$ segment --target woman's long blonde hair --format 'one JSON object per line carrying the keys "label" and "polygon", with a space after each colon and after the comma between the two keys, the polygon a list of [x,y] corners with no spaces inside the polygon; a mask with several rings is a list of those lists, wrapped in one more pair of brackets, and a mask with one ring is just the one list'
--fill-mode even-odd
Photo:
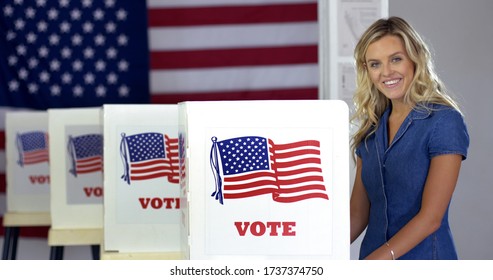
{"label": "woman's long blonde hair", "polygon": [[353,155],[359,144],[376,131],[379,120],[388,105],[390,101],[381,93],[377,89],[371,81],[366,68],[365,58],[369,45],[385,36],[390,35],[399,37],[402,41],[409,57],[414,64],[415,68],[414,76],[409,89],[405,94],[404,101],[414,107],[418,106],[424,109],[429,109],[426,104],[436,103],[453,107],[460,112],[458,105],[445,91],[445,87],[438,77],[434,70],[431,54],[427,46],[420,36],[411,25],[401,18],[397,17],[390,17],[387,19],[380,19],[375,22],[364,32],[355,48],[354,55],[357,75],[356,80],[356,91],[353,99],[355,107],[355,112],[351,119],[353,123],[357,122],[358,129],[352,138],[351,149]]}

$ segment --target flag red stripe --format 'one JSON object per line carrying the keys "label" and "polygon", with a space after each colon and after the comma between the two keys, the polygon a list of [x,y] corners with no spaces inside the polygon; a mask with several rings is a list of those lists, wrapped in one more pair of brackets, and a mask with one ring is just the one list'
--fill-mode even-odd
{"label": "flag red stripe", "polygon": [[236,182],[249,180],[264,177],[269,177],[273,178],[274,181],[275,179],[275,174],[272,173],[274,172],[265,171],[261,171],[259,172],[249,173],[243,174],[239,176],[225,176],[224,181],[227,182]]}
{"label": "flag red stripe", "polygon": [[162,171],[167,170],[172,171],[173,169],[178,170],[178,167],[174,168],[170,166],[157,166],[157,167],[142,169],[132,169],[132,174],[136,174],[135,175],[143,173],[148,173],[156,171]]}
{"label": "flag red stripe", "polygon": [[315,172],[320,173],[322,172],[322,170],[321,168],[313,167],[308,167],[306,168],[299,169],[295,170],[285,171],[282,172],[282,176],[286,176],[297,175],[303,173]]}
{"label": "flag red stripe", "polygon": [[312,88],[286,89],[260,90],[225,92],[211,92],[195,93],[191,92],[185,93],[156,93],[151,96],[151,102],[155,104],[174,104],[185,101],[204,101],[227,100],[287,100],[318,99],[318,90],[317,86]]}
{"label": "flag red stripe", "polygon": [[321,160],[318,158],[309,158],[305,159],[302,159],[293,161],[285,162],[276,162],[275,164],[277,169],[281,168],[285,168],[302,165],[303,164],[321,164]]}
{"label": "flag red stripe", "polygon": [[278,189],[278,187],[277,182],[270,180],[263,180],[246,183],[230,185],[229,182],[236,182],[234,181],[229,180],[227,181],[225,180],[224,190],[226,191],[237,190],[245,190],[247,189],[259,187],[270,188]]}
{"label": "flag red stripe", "polygon": [[[6,191],[6,174],[3,172],[7,172],[4,170],[2,170],[0,174],[0,193],[5,193]],[[5,150],[5,130],[1,129],[3,130],[0,130],[0,150],[6,151]],[[0,218],[1,220],[1,216]]]}
{"label": "flag red stripe", "polygon": [[273,146],[276,150],[277,151],[284,149],[289,149],[301,147],[311,146],[320,147],[320,142],[315,140],[305,140],[307,141],[303,141],[285,144],[276,144],[272,143]]}
{"label": "flag red stripe", "polygon": [[172,144],[177,144],[178,142],[178,138],[170,138],[166,133],[164,136],[167,142],[167,144],[171,145]]}
{"label": "flag red stripe", "polygon": [[0,193],[5,193],[6,191],[6,174],[2,173],[0,173]]}
{"label": "flag red stripe", "polygon": [[77,163],[76,165],[78,169],[80,168],[84,168],[97,167],[101,169],[102,167],[102,161],[96,161],[98,162],[93,162]]}
{"label": "flag red stripe", "polygon": [[5,132],[6,131],[2,130],[0,132],[0,150],[5,150]]}
{"label": "flag red stripe", "polygon": [[81,163],[92,162],[98,161],[96,162],[102,162],[102,160],[101,156],[92,156],[94,157],[90,157],[82,159],[78,159],[77,162],[83,164]]}
{"label": "flag red stripe", "polygon": [[[168,171],[164,171],[166,172],[154,173],[156,174],[151,174],[144,176],[130,176],[131,180],[144,180],[153,179],[161,177],[168,177],[169,182],[176,183],[180,182],[179,181],[177,173],[170,172]],[[171,179],[175,176],[175,180]]]}
{"label": "flag red stripe", "polygon": [[28,157],[44,156],[49,154],[48,150],[44,149],[36,149],[38,150],[25,151],[24,154],[26,157],[30,156]]}
{"label": "flag red stripe", "polygon": [[92,163],[78,164],[76,165],[77,169],[78,170],[82,170],[90,168],[99,168],[97,169],[102,170],[102,166],[101,162],[95,162],[97,163]]}
{"label": "flag red stripe", "polygon": [[95,167],[91,169],[79,169],[77,170],[77,174],[82,174],[95,172],[100,171],[102,171],[101,167]]}
{"label": "flag red stripe", "polygon": [[272,47],[254,48],[228,49],[198,50],[176,51],[155,51],[150,53],[150,66],[152,70],[167,69],[209,68],[214,67],[247,66],[278,65],[299,64],[318,63],[318,45],[306,45],[304,46]]}
{"label": "flag red stripe", "polygon": [[29,161],[38,160],[48,160],[49,158],[48,152],[43,152],[45,153],[34,153],[24,154],[23,157],[25,162]]}
{"label": "flag red stripe", "polygon": [[224,199],[236,199],[249,197],[261,195],[268,194],[272,193],[274,191],[271,189],[260,189],[254,191],[238,193],[224,193]]}
{"label": "flag red stripe", "polygon": [[306,194],[298,196],[292,197],[283,197],[279,196],[274,198],[274,199],[276,202],[285,203],[290,203],[308,199],[319,198],[320,198],[328,200],[329,198],[326,194],[318,193],[309,193],[311,194]]}
{"label": "flag red stripe", "polygon": [[133,168],[144,167],[154,165],[165,166],[169,169],[170,161],[169,159],[157,159],[155,160],[149,160],[144,162],[140,162],[132,163],[131,166]]}
{"label": "flag red stripe", "polygon": [[316,149],[305,149],[301,150],[297,150],[289,152],[276,152],[275,158],[278,159],[289,158],[299,156],[305,156],[320,155],[320,151]]}
{"label": "flag red stripe", "polygon": [[150,27],[169,26],[217,25],[222,24],[242,24],[294,22],[316,21],[318,17],[317,6],[317,2],[312,3],[270,5],[228,6],[206,7],[180,8],[150,8],[148,14],[148,23]]}
{"label": "flag red stripe", "polygon": [[[325,190],[325,189],[324,185],[315,185],[292,188],[288,187],[291,185],[300,184],[308,182],[314,182],[314,181],[323,183],[323,177],[321,176],[303,176],[303,177],[292,179],[284,180],[278,179],[278,184],[283,187],[281,188],[282,192],[286,189],[287,190],[291,190],[298,189],[299,191],[303,190],[318,189]],[[292,191],[287,191],[290,192]]]}
{"label": "flag red stripe", "polygon": [[29,164],[35,164],[43,162],[49,162],[49,160],[47,156],[46,157],[30,158],[26,158],[22,159],[25,161],[23,163],[24,165]]}

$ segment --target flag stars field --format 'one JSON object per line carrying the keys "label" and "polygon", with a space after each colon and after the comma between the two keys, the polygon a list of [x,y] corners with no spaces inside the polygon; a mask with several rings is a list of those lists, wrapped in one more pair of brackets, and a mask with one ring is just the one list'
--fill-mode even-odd
{"label": "flag stars field", "polygon": [[[6,0],[0,2],[0,28],[5,31],[2,36],[6,44],[1,46],[0,55],[7,58],[4,86],[0,85],[0,96],[16,92],[20,94],[15,98],[6,100],[17,104],[2,104],[8,106],[32,107],[34,109],[45,109],[49,107],[81,107],[96,106],[107,103],[143,103],[149,100],[148,36],[146,14],[147,10],[146,1],[132,1],[28,1]],[[80,90],[75,91],[77,85],[81,86],[86,94],[82,95]],[[60,73],[70,73],[70,77]],[[124,85],[121,81],[130,81]]]}

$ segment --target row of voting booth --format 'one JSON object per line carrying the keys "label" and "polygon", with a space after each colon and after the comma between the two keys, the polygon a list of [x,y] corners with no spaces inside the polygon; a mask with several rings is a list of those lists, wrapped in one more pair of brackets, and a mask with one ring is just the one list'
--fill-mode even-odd
{"label": "row of voting booth", "polygon": [[7,213],[49,213],[50,227],[48,242],[50,246],[100,245],[101,259],[175,259],[192,260],[227,259],[349,259],[349,130],[347,105],[341,100],[298,100],[294,101],[230,101],[184,102],[174,105],[107,105],[97,108],[50,109],[46,111],[19,111],[6,113],[7,191]]}

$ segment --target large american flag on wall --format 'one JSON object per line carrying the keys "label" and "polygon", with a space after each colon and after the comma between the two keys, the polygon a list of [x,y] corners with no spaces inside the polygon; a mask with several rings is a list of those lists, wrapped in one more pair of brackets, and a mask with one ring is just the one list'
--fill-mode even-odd
{"label": "large american flag on wall", "polygon": [[317,0],[172,0],[170,1],[148,1],[149,5],[150,44],[151,52],[150,66],[151,100],[157,103],[172,103],[184,100],[293,99],[318,99],[318,43]]}
{"label": "large american flag on wall", "polygon": [[[4,113],[17,107],[38,108],[90,106],[106,103],[139,103],[146,102],[171,104],[187,100],[298,99],[318,99],[318,39],[317,0],[149,0],[145,1],[123,0],[1,0],[0,5],[0,50],[5,50],[6,43],[13,44],[13,36],[26,42],[24,46],[14,46],[14,55],[1,54],[0,67],[16,70],[8,73],[0,71],[0,186],[0,214],[5,212],[5,159]],[[46,24],[56,28],[49,34],[22,32],[31,18],[37,18],[34,27],[43,29]],[[31,41],[45,42],[46,48],[30,49],[26,43]],[[61,56],[50,63],[42,63],[43,56],[56,54]],[[139,46],[146,45],[147,50],[137,51],[138,46],[130,48],[128,44],[135,44],[140,42]],[[79,44],[70,51],[63,44]],[[63,64],[65,56],[70,55],[71,63]],[[79,73],[77,69],[87,68],[93,70]],[[88,97],[85,103],[80,102],[80,96]],[[23,67],[16,63],[25,58]],[[130,54],[122,55],[125,49],[130,49]],[[147,20],[147,25],[140,24],[142,19]],[[93,46],[81,45],[91,42]],[[137,73],[129,70],[141,69]],[[41,15],[48,18],[41,21]],[[67,35],[70,31],[78,34]],[[15,11],[16,19],[11,18]],[[37,70],[29,70],[35,66]]]}

